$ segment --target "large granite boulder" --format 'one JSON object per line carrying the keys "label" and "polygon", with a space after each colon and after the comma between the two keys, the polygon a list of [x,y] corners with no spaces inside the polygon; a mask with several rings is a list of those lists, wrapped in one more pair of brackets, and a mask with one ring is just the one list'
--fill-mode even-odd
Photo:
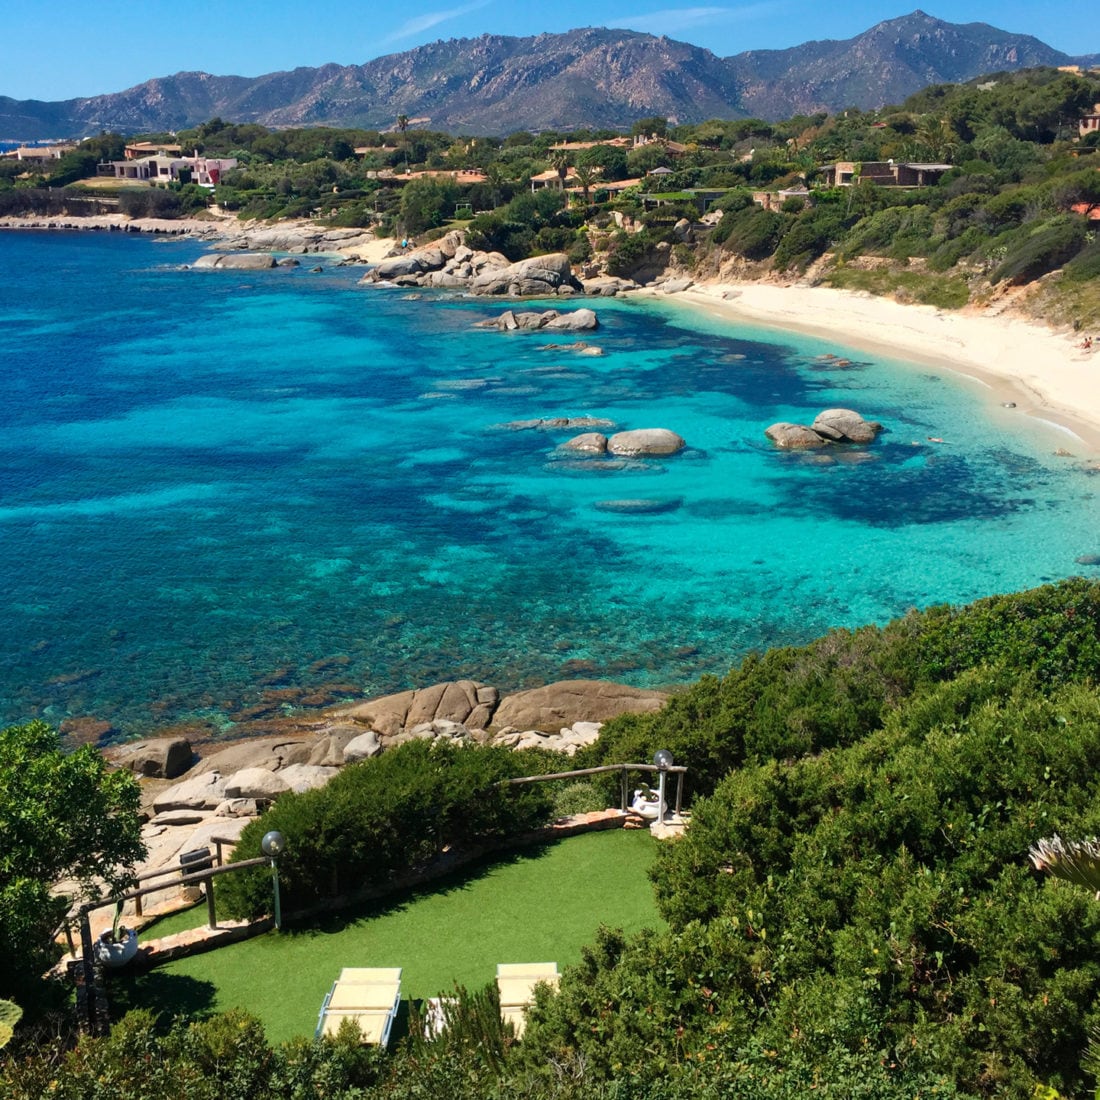
{"label": "large granite boulder", "polygon": [[599,680],[571,680],[556,683],[506,696],[500,702],[493,719],[494,728],[512,726],[524,730],[539,730],[555,733],[578,722],[603,722],[624,713],[645,713],[659,710],[668,698],[665,693]]}
{"label": "large granite boulder", "polygon": [[685,440],[677,434],[667,429],[656,428],[652,429],[639,429],[616,433],[607,440],[607,451],[611,454],[625,456],[650,455],[667,455],[676,453],[684,448]]}
{"label": "large granite boulder", "polygon": [[809,427],[789,422],[778,422],[765,429],[765,436],[779,448],[787,450],[801,450],[818,448],[828,446],[831,442]]}
{"label": "large granite boulder", "polygon": [[[373,270],[373,277],[382,280],[390,280],[431,270],[425,257],[418,252],[414,251],[381,261]],[[438,266],[442,266],[442,257]]]}
{"label": "large granite boulder", "polygon": [[277,261],[273,255],[266,253],[230,253],[228,254],[207,254],[199,257],[192,266],[202,269],[264,270],[276,267]]}
{"label": "large granite boulder", "polygon": [[608,438],[604,434],[597,432],[589,432],[573,437],[561,445],[562,449],[584,453],[603,454],[607,452]]}
{"label": "large granite boulder", "polygon": [[343,757],[344,763],[355,763],[361,760],[373,757],[381,753],[382,747],[378,734],[372,729],[350,741],[344,746]]}
{"label": "large granite boulder", "polygon": [[320,732],[308,759],[307,763],[314,766],[337,767],[345,762],[345,750],[347,745],[362,735],[362,727],[356,723],[348,721],[329,725]]}
{"label": "large granite boulder", "polygon": [[187,809],[191,810],[204,809],[214,810],[225,798],[226,779],[216,771],[200,775],[194,775],[157,795],[153,802],[154,811],[158,814],[168,810]]}
{"label": "large granite boulder", "polygon": [[878,433],[884,429],[881,423],[864,419],[861,414],[849,409],[836,408],[823,411],[815,419],[811,427],[817,434],[836,441],[849,442],[862,444],[872,442]]}
{"label": "large granite boulder", "polygon": [[106,754],[111,762],[117,766],[131,771],[136,775],[148,778],[174,779],[185,773],[191,766],[194,756],[191,744],[186,739],[165,737],[126,743],[114,747]]}
{"label": "large granite boulder", "polygon": [[581,308],[560,314],[550,319],[541,327],[546,331],[590,331],[599,327],[598,318],[594,311],[588,308]]}
{"label": "large granite boulder", "polygon": [[470,293],[479,295],[523,297],[528,296],[540,297],[555,294],[562,288],[580,289],[580,284],[574,279],[568,257],[563,253],[528,258],[503,268],[493,268],[474,275],[469,284]]}
{"label": "large granite boulder", "polygon": [[195,767],[192,774],[197,775],[215,772],[225,775],[231,775],[243,769],[256,767],[276,771],[291,764],[310,762],[316,742],[310,737],[284,737],[259,738],[235,743],[202,759]]}
{"label": "large granite boulder", "polygon": [[225,797],[229,799],[255,799],[259,801],[272,801],[291,788],[282,777],[263,767],[254,767],[240,770],[225,781]]}
{"label": "large granite boulder", "polygon": [[303,764],[294,764],[280,771],[274,778],[282,780],[290,790],[300,793],[310,790],[318,789],[324,786],[339,773],[339,767],[328,767]]}
{"label": "large granite boulder", "polygon": [[469,722],[482,726],[499,698],[499,692],[489,685],[463,680],[442,683],[423,688],[374,699],[340,710],[339,715],[353,720],[380,734],[393,736],[408,728],[439,719],[444,719],[465,724]]}
{"label": "large granite boulder", "polygon": [[596,313],[587,307],[562,313],[555,310],[541,311],[519,311],[507,310],[497,317],[477,323],[475,327],[496,328],[502,331],[534,331],[543,330],[559,332],[588,331],[598,328],[599,324]]}

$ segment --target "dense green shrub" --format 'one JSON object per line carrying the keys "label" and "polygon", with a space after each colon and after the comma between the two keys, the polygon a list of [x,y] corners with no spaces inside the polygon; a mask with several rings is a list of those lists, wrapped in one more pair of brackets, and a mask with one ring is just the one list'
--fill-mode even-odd
{"label": "dense green shrub", "polygon": [[1094,239],[1071,260],[1065,266],[1064,274],[1067,279],[1076,282],[1085,282],[1100,276],[1100,239]]}
{"label": "dense green shrub", "polygon": [[888,711],[919,687],[952,679],[969,668],[986,667],[998,682],[1031,675],[1042,690],[1058,684],[1100,678],[1100,584],[1074,579],[1025,592],[978,601],[964,608],[937,607],[893,621],[885,627],[833,631],[806,647],[779,648],[748,656],[724,678],[708,676],[678,694],[657,714],[625,715],[606,724],[597,743],[583,753],[584,764],[649,759],[658,748],[667,747],[690,768],[690,790],[707,793],[734,767],[796,756],[855,741],[880,727]]}
{"label": "dense green shrub", "polygon": [[[283,795],[268,812],[245,828],[234,854],[238,860],[260,855],[260,840],[267,831],[277,829],[286,836],[287,848],[279,863],[286,907],[290,910],[365,889],[383,886],[399,875],[431,863],[446,846],[463,847],[500,839],[541,826],[552,817],[551,796],[538,784],[511,787],[498,785],[502,779],[546,770],[551,759],[547,754],[515,753],[504,749],[456,745],[440,740],[411,742],[343,771],[322,790]],[[219,893],[229,913],[244,917],[269,911],[272,887],[266,870],[229,875]]]}
{"label": "dense green shrub", "polygon": [[[727,250],[751,260],[764,260],[773,254],[779,241],[784,222],[780,215],[753,205],[742,209],[731,217],[722,243]],[[724,215],[724,222],[729,215]]]}
{"label": "dense green shrub", "polygon": [[619,230],[611,239],[607,267],[608,273],[615,276],[628,277],[637,271],[650,257],[652,241],[648,231],[644,230],[638,233],[628,234]]}
{"label": "dense green shrub", "polygon": [[893,206],[862,219],[845,235],[842,252],[845,259],[868,252],[902,259],[925,252],[933,232],[932,217],[928,206],[921,205],[912,207]]}
{"label": "dense green shrub", "polygon": [[829,206],[809,208],[799,215],[783,234],[774,252],[775,266],[780,270],[793,268],[803,270],[833,245],[843,235],[845,219],[839,209]]}
{"label": "dense green shrub", "polygon": [[554,800],[554,814],[563,817],[607,809],[607,799],[601,787],[594,782],[578,780],[564,785],[556,792]]}
{"label": "dense green shrub", "polygon": [[177,1022],[166,1030],[157,1026],[150,1012],[132,1011],[102,1039],[82,1038],[77,1047],[67,1051],[61,1043],[13,1057],[0,1066],[0,1092],[11,1100],[39,1100],[47,1096],[60,1100],[147,1100],[152,1097],[176,1100],[309,1100],[322,1095],[330,1100],[361,1100],[366,1089],[381,1079],[386,1069],[386,1053],[361,1046],[353,1029],[324,1042],[298,1039],[274,1047],[269,1044],[259,1021],[244,1011],[236,1010],[193,1023]]}
{"label": "dense green shrub", "polygon": [[1025,680],[1012,688],[980,669],[912,696],[887,717],[883,728],[855,745],[789,763],[770,762],[736,772],[695,808],[691,829],[674,850],[664,851],[655,872],[662,911],[677,929],[726,927],[729,939],[741,944],[750,974],[714,987],[716,997],[751,996],[764,1017],[753,1024],[758,1038],[777,1043],[794,1028],[804,1035],[827,1034],[842,988],[863,991],[872,1030],[899,1039],[908,1034],[940,1048],[931,1066],[972,1091],[1026,1097],[1038,1079],[1075,1089],[1081,1085],[1078,1061],[1100,989],[1100,907],[1080,890],[1038,880],[1024,858],[1029,844],[1050,831],[1093,834],[1100,823],[1100,697],[1093,686],[1070,685],[1042,699]]}
{"label": "dense green shrub", "polygon": [[991,274],[992,282],[1006,281],[1017,285],[1033,281],[1065,264],[1081,251],[1086,242],[1085,221],[1076,215],[1062,215],[1051,219],[1029,232],[1022,232],[1007,246],[1004,258]]}

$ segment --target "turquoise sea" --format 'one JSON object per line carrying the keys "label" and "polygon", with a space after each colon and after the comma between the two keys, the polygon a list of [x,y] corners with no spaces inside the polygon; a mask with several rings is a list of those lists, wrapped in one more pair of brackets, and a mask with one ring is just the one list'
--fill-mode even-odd
{"label": "turquoise sea", "polygon": [[[1098,487],[1073,436],[998,406],[980,383],[904,363],[876,360],[815,339],[734,326],[669,302],[598,301],[600,358],[542,346],[579,338],[474,329],[509,303],[356,286],[362,268],[331,266],[253,273],[186,270],[203,246],[101,234],[0,233],[0,563],[6,620],[0,643],[0,721],[91,716],[109,720],[122,737],[199,719],[224,732],[248,717],[465,676],[510,689],[570,676],[604,676],[641,685],[670,685],[726,670],[751,648],[807,641],[831,627],[885,621],[913,607],[968,600],[1089,570],[1074,559],[1100,550]],[[610,418],[623,427],[671,427],[690,448],[675,458],[618,463],[567,459],[555,449],[570,433],[499,428],[514,419],[587,415]],[[830,406],[852,406],[888,428],[873,446],[820,460],[773,451],[762,430],[776,419],[804,421]],[[615,510],[624,499],[649,501],[643,514]]]}

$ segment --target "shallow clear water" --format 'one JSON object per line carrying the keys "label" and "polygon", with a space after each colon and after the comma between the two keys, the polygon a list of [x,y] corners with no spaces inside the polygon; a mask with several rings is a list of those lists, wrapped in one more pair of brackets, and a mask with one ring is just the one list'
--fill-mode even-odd
{"label": "shallow clear water", "polygon": [[[735,326],[668,303],[598,302],[600,359],[542,347],[578,338],[472,328],[508,304],[356,287],[360,268],[229,272],[182,270],[202,246],[102,234],[0,234],[0,408],[0,566],[8,618],[0,646],[0,720],[102,716],[127,735],[201,717],[222,728],[259,712],[468,676],[508,689],[578,674],[661,686],[725,670],[750,648],[808,640],[832,626],[886,621],[910,608],[1022,588],[1084,570],[1074,558],[1100,550],[1096,485],[1082,461],[1052,455],[1059,446],[1084,454],[1074,438],[996,406],[977,382],[849,352],[847,368],[817,357],[845,349],[809,338]],[[554,449],[572,433],[499,429],[509,420],[555,416],[604,416],[625,427],[670,427],[688,439],[689,451],[673,458],[619,464],[562,458]],[[802,421],[835,404],[857,409],[888,427],[873,446],[830,462],[773,451],[762,430],[777,419]],[[607,509],[622,499],[650,501],[643,515]]]}

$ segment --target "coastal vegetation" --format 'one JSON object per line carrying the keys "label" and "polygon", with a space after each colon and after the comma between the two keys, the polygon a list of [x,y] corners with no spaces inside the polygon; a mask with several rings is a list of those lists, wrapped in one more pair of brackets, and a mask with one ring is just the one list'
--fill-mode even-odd
{"label": "coastal vegetation", "polygon": [[[397,126],[391,132],[328,128],[270,130],[216,119],[174,135],[140,135],[210,156],[232,157],[239,162],[211,191],[180,181],[161,189],[118,185],[117,208],[133,216],[180,217],[202,212],[209,200],[245,219],[307,218],[332,227],[372,227],[386,235],[427,238],[456,226],[467,229],[474,248],[498,250],[510,259],[566,251],[575,264],[593,263],[617,277],[670,268],[699,276],[797,274],[825,283],[950,308],[1025,291],[1022,307],[1084,328],[1100,322],[1091,212],[1100,200],[1098,134],[1078,135],[1078,121],[1100,98],[1100,77],[1040,68],[927,88],[895,107],[792,117],[780,123],[747,118],[671,127],[659,117],[636,122],[631,146],[613,129],[474,137]],[[122,136],[105,134],[82,143],[49,173],[22,172],[17,161],[0,166],[0,214],[95,213],[107,192],[82,186],[99,163],[121,156]],[[862,165],[940,164],[920,186],[896,186],[882,171],[861,173]],[[836,164],[851,165],[851,182],[837,187]],[[695,224],[690,235],[675,231],[680,218]],[[532,178],[557,183],[532,192]]]}
{"label": "coastal vegetation", "polygon": [[[1096,1087],[1095,1035],[1100,1027],[1100,901],[1032,868],[1026,852],[1045,836],[1100,834],[1100,584],[1074,579],[1027,592],[909,614],[884,626],[834,631],[807,645],[748,654],[725,677],[707,676],[679,691],[659,713],[619,717],[575,760],[579,766],[647,759],[663,747],[690,768],[691,829],[659,854],[651,873],[662,929],[602,930],[564,974],[558,995],[541,994],[521,1044],[501,1023],[490,990],[460,990],[453,1028],[435,1042],[412,1030],[392,1054],[362,1050],[349,1033],[332,1042],[272,1039],[246,1002],[224,1014],[188,1000],[188,975],[164,983],[160,1018],[138,1009],[101,1039],[58,1036],[42,974],[57,954],[52,937],[66,908],[49,889],[63,877],[86,889],[123,886],[140,848],[136,787],[89,748],[63,755],[56,732],[36,722],[0,734],[0,993],[26,1010],[0,1060],[1,1091],[14,1097],[403,1097],[407,1095],[571,1097],[1079,1096]],[[610,130],[473,139],[426,131],[270,130],[213,120],[173,140],[240,163],[211,193],[190,184],[115,190],[121,211],[170,217],[202,212],[210,199],[245,218],[299,217],[427,240],[459,225],[472,245],[516,259],[552,251],[620,277],[655,271],[810,280],[951,308],[1005,298],[1066,324],[1100,325],[1100,247],[1090,215],[1100,204],[1098,140],[1077,137],[1077,119],[1100,98],[1096,77],[1039,70],[930,89],[883,111],[673,126],[652,118],[635,127],[643,145],[623,150]],[[280,869],[288,910],[322,912],[359,891],[383,891],[454,850],[490,848],[594,798],[594,783],[552,796],[543,787],[507,787],[507,779],[556,767],[548,755],[415,741],[345,770],[322,792],[285,795],[241,836],[237,859],[259,855],[261,835],[278,828],[290,841]],[[103,134],[42,177],[0,172],[0,213],[90,212],[107,192],[79,186],[100,159],[120,156],[121,136]],[[264,869],[226,877],[218,898],[228,914],[254,917],[270,905],[270,877]],[[936,166],[935,179],[916,187],[889,185],[858,170],[895,161]],[[543,172],[573,187],[530,189]],[[852,181],[838,185],[836,163],[852,165]]]}
{"label": "coastal vegetation", "polygon": [[[1100,906],[1088,892],[1037,872],[1027,860],[1028,848],[1054,833],[1083,838],[1100,832],[1100,584],[1073,579],[1027,592],[910,614],[883,627],[833,631],[809,645],[749,655],[724,678],[705,677],[653,715],[624,716],[608,724],[585,762],[639,758],[662,746],[690,765],[693,817],[685,838],[661,850],[651,875],[666,929],[629,934],[604,929],[563,974],[559,995],[541,995],[521,1044],[486,1020],[494,1014],[489,993],[463,993],[457,1031],[434,1043],[413,1036],[388,1057],[358,1052],[350,1042],[269,1044],[256,1020],[239,1011],[191,1023],[130,1016],[107,1039],[82,1040],[69,1054],[18,1036],[0,1076],[10,1096],[34,1096],[48,1072],[55,1096],[101,1096],[96,1080],[114,1081],[112,1096],[148,1093],[154,1081],[175,1080],[173,1096],[225,1095],[231,1078],[240,1096],[306,1095],[324,1077],[333,1096],[414,1096],[426,1088],[456,1096],[618,1097],[864,1095],[880,1097],[1082,1095],[1091,1085],[1089,1034],[1100,1022]],[[506,755],[475,748],[452,753],[412,744],[346,770],[336,812],[307,796],[287,796],[254,827],[292,829],[305,854],[286,877],[297,902],[331,893],[365,873],[353,851],[360,827],[387,876],[398,863],[399,835],[381,836],[383,815],[400,815],[413,862],[432,856],[434,825],[467,841],[546,818],[544,796],[498,803],[492,784],[513,772]],[[233,904],[249,911],[263,903],[243,876]],[[483,808],[470,807],[452,788],[482,791]],[[290,1065],[312,1084],[285,1092]]]}
{"label": "coastal vegetation", "polygon": [[26,1005],[40,1001],[47,993],[40,976],[61,956],[54,940],[66,917],[69,900],[51,891],[55,883],[64,879],[70,884],[69,895],[77,901],[121,889],[129,880],[135,862],[143,852],[138,814],[139,792],[136,781],[128,773],[109,770],[101,754],[90,745],[65,753],[58,732],[39,720],[0,731],[0,956],[0,996]]}

